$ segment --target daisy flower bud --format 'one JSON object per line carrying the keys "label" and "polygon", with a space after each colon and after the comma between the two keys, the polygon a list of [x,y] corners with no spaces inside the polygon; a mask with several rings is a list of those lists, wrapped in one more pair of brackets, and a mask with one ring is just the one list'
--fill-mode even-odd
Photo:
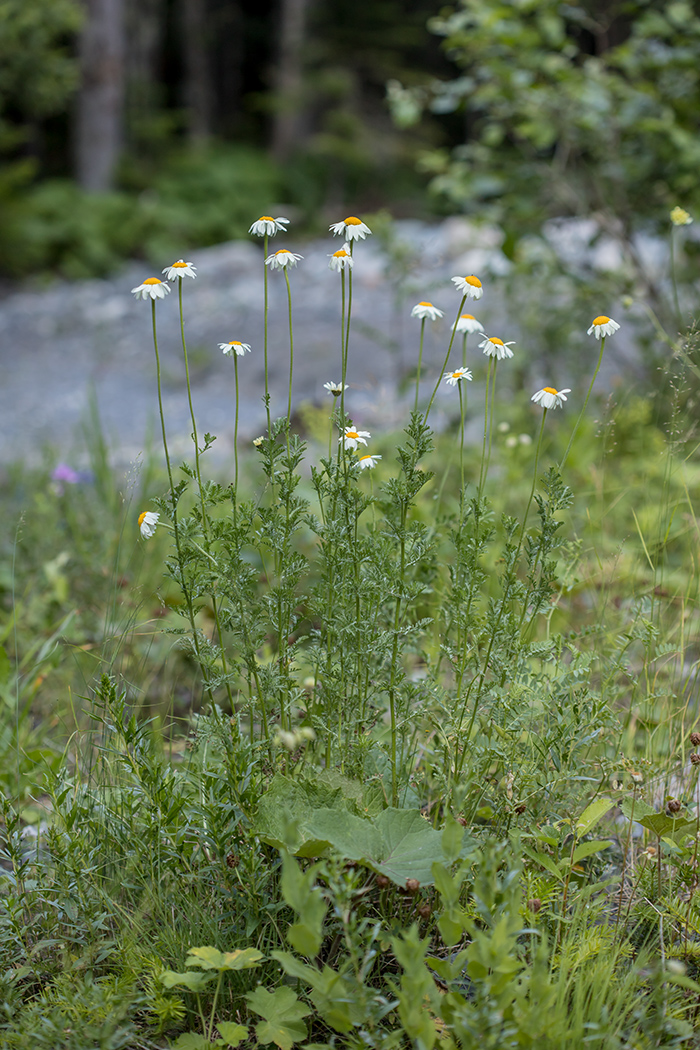
{"label": "daisy flower bud", "polygon": [[443,311],[435,307],[432,303],[425,301],[421,301],[411,310],[411,316],[421,319],[429,319],[433,321],[444,316]]}
{"label": "daisy flower bud", "polygon": [[550,387],[546,387],[537,391],[531,398],[532,402],[539,403],[545,409],[552,409],[562,407],[567,400],[566,394],[571,392],[570,388],[566,388],[558,392],[555,388]]}
{"label": "daisy flower bud", "polygon": [[137,299],[149,299],[154,300],[165,297],[170,291],[170,287],[157,278],[147,278],[141,285],[131,290]]}
{"label": "daisy flower bud", "polygon": [[474,275],[464,277],[456,276],[452,277],[452,281],[458,290],[470,298],[477,300],[481,298],[483,294],[482,282]]}
{"label": "daisy flower bud", "polygon": [[470,381],[473,379],[471,371],[465,368],[459,368],[454,371],[445,373],[443,377],[446,381],[448,385],[456,386],[463,379]]}
{"label": "daisy flower bud", "polygon": [[513,353],[510,349],[511,345],[515,345],[513,340],[505,344],[500,338],[494,337],[489,337],[483,341],[479,345],[485,355],[497,358],[497,360],[501,360],[513,357]]}
{"label": "daisy flower bud", "polygon": [[276,252],[265,259],[265,263],[272,269],[280,268],[284,269],[288,266],[295,266],[298,261],[304,257],[284,249]]}
{"label": "daisy flower bud", "polygon": [[381,455],[375,455],[365,454],[367,455],[360,456],[358,461],[361,469],[374,468],[381,459]]}
{"label": "daisy flower bud", "polygon": [[339,272],[345,269],[353,267],[354,260],[350,254],[345,248],[342,248],[328,257],[330,258],[329,268],[335,271]]}
{"label": "daisy flower bud", "polygon": [[329,230],[335,235],[344,235],[347,241],[352,241],[358,239],[363,239],[372,233],[368,226],[355,216],[350,216],[340,222],[330,225]]}
{"label": "daisy flower bud", "polygon": [[286,226],[290,220],[283,217],[274,218],[270,216],[263,216],[253,223],[249,229],[249,233],[258,236],[262,237],[266,235],[273,236],[279,231],[286,232]]}
{"label": "daisy flower bud", "polygon": [[149,539],[154,535],[159,519],[159,514],[154,512],[147,511],[141,513],[138,519],[138,525],[141,535],[145,539]]}
{"label": "daisy flower bud", "polygon": [[190,262],[186,262],[180,259],[169,267],[164,268],[162,272],[166,274],[167,280],[174,281],[178,278],[182,278],[186,276],[196,278],[196,267]]}
{"label": "daisy flower bud", "polygon": [[689,213],[677,205],[670,211],[670,220],[674,226],[682,226],[691,224],[693,220]]}
{"label": "daisy flower bud", "polygon": [[249,344],[245,344],[239,341],[229,341],[231,342],[217,344],[224,354],[230,356],[234,354],[237,356],[244,356],[246,352],[250,352],[251,348]]}
{"label": "daisy flower bud", "polygon": [[345,427],[343,436],[339,439],[344,443],[344,449],[351,449],[355,450],[359,444],[367,445],[367,438],[371,437],[370,432],[358,431],[353,427]]}
{"label": "daisy flower bud", "polygon": [[616,332],[621,326],[609,317],[605,315],[601,315],[595,318],[590,328],[588,329],[587,334],[594,334],[597,340],[604,336],[610,336]]}
{"label": "daisy flower bud", "polygon": [[471,334],[475,333],[483,333],[484,329],[482,325],[473,315],[467,314],[462,314],[458,320],[456,327],[456,333],[463,333]]}

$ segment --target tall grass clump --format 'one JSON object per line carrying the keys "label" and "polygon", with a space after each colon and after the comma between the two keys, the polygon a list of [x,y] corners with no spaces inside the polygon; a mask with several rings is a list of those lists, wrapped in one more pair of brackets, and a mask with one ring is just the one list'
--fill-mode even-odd
{"label": "tall grass clump", "polygon": [[[450,1047],[621,1048],[694,1045],[700,954],[697,854],[700,825],[700,732],[696,731],[698,470],[689,402],[696,370],[693,334],[671,341],[666,409],[653,425],[648,399],[638,398],[602,415],[597,436],[588,412],[606,345],[621,325],[600,313],[587,331],[598,354],[585,391],[551,385],[510,395],[506,422],[497,383],[522,351],[504,332],[488,334],[471,312],[488,291],[476,275],[452,277],[454,300],[440,369],[432,373],[422,358],[427,325],[447,313],[422,300],[411,312],[421,322],[412,406],[401,435],[374,435],[347,411],[346,392],[354,382],[352,334],[353,276],[371,229],[353,215],[330,228],[345,244],[328,256],[338,276],[339,339],[325,385],[330,401],[322,441],[310,444],[293,427],[294,269],[304,257],[269,245],[289,221],[264,215],[250,229],[263,240],[264,346],[256,348],[248,332],[222,332],[221,351],[232,358],[236,438],[239,372],[256,352],[264,357],[266,429],[218,481],[206,474],[206,454],[216,439],[201,426],[190,381],[186,338],[187,290],[197,266],[181,259],[132,291],[150,307],[164,471],[132,519],[144,560],[156,560],[170,610],[163,630],[192,686],[189,710],[162,702],[149,712],[140,691],[137,666],[107,661],[63,753],[44,769],[41,825],[27,835],[19,782],[5,773],[0,918],[3,932],[2,1031],[8,1046],[227,1046]],[[176,465],[161,393],[158,319],[176,285],[194,453]],[[289,394],[276,406],[269,388],[268,314],[282,309],[288,323]],[[22,760],[24,706],[9,690],[3,739]],[[454,426],[435,434],[429,422],[439,391],[454,398]],[[464,441],[473,402],[485,408],[476,450]],[[483,398],[466,398],[474,379],[483,381]]]}

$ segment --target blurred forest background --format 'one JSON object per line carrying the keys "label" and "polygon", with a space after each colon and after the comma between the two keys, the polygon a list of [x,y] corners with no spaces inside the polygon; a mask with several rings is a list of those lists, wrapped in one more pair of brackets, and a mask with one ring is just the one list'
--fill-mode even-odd
{"label": "blurred forest background", "polygon": [[387,209],[396,217],[466,212],[499,224],[506,232],[505,251],[515,253],[519,238],[553,216],[594,216],[601,226],[630,246],[634,231],[668,222],[668,210],[677,204],[697,213],[700,202],[700,15],[685,0],[587,0],[572,4],[551,0],[463,0],[453,9],[425,0],[91,0],[0,0],[0,273],[9,278],[51,272],[76,278],[107,273],[127,257],[157,258],[244,235],[252,219],[276,204],[313,234],[344,213]]}

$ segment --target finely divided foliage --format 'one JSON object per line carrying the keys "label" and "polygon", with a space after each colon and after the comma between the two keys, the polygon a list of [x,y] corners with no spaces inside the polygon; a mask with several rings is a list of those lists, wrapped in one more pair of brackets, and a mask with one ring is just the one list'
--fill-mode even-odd
{"label": "finely divided foliage", "polygon": [[[197,683],[185,752],[152,721],[136,717],[128,685],[103,674],[90,708],[91,733],[49,779],[50,825],[28,850],[16,809],[4,800],[2,899],[4,1028],[11,1047],[200,1047],[249,1045],[362,1047],[473,1048],[592,1046],[613,1050],[687,1044],[698,986],[677,959],[693,960],[699,937],[697,772],[659,804],[623,751],[636,729],[620,725],[644,670],[648,680],[644,733],[652,733],[654,706],[671,680],[659,665],[659,615],[647,600],[613,638],[571,631],[567,618],[579,600],[569,466],[608,338],[621,326],[600,314],[588,330],[601,344],[586,396],[552,386],[508,395],[528,433],[498,448],[496,377],[513,368],[511,342],[489,336],[463,305],[489,292],[474,274],[445,282],[443,310],[424,300],[410,311],[421,322],[412,412],[399,439],[349,414],[355,377],[351,343],[353,273],[361,272],[369,227],[354,215],[330,227],[346,244],[329,258],[339,280],[340,345],[329,367],[320,441],[299,436],[292,416],[293,284],[288,271],[304,258],[286,249],[268,255],[268,238],[287,229],[288,219],[261,216],[249,232],[263,239],[265,402],[269,422],[238,474],[238,374],[254,357],[247,342],[221,342],[232,372],[235,456],[227,478],[208,479],[202,462],[215,437],[198,431],[185,338],[183,278],[197,276],[195,264],[180,260],[162,272],[176,284],[194,451],[178,470],[171,459],[161,382],[157,324],[169,286],[151,277],[132,292],[150,305],[167,487],[138,518],[140,552],[168,579],[168,628]],[[285,404],[274,405],[267,382],[267,312],[280,309],[289,320],[290,384]],[[473,386],[483,409],[481,456],[464,443]],[[427,320],[445,345],[442,367],[422,361]],[[437,397],[457,424],[436,435],[428,423]],[[665,737],[663,747],[685,747],[682,723]],[[634,822],[649,836],[644,853],[631,833]],[[552,450],[569,442],[557,468]],[[462,362],[451,359],[458,334]]]}

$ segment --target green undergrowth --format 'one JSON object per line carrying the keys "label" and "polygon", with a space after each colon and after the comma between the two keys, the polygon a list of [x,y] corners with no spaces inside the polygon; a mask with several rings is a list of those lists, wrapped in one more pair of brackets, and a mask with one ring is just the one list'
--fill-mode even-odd
{"label": "green undergrowth", "polygon": [[[483,444],[464,444],[465,423],[480,417],[476,398],[466,403],[464,370],[420,378],[420,350],[414,410],[399,433],[355,431],[340,384],[326,406],[306,406],[303,432],[292,426],[291,401],[251,448],[238,447],[226,473],[206,470],[212,435],[199,436],[193,408],[194,458],[179,464],[151,455],[125,473],[113,466],[93,417],[87,460],[9,471],[4,482],[0,675],[0,1045],[11,1047],[125,1048],[243,1046],[370,1048],[638,1048],[696,1046],[700,940],[697,864],[700,835],[697,566],[700,465],[693,407],[696,347],[689,336],[670,358],[653,394],[628,389],[604,401],[572,390],[535,405],[523,391],[495,394],[508,358],[475,358],[486,395]],[[438,434],[428,421],[442,379],[454,379],[452,422]],[[350,309],[342,270],[340,376],[347,370]],[[291,314],[292,284],[266,285]]]}

